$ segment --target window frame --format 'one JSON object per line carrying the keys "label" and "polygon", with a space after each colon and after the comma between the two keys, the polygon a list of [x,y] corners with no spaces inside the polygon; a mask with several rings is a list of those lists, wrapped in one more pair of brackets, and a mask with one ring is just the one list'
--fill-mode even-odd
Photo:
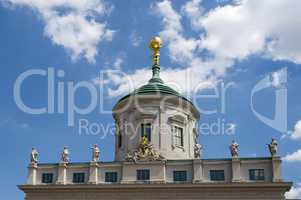
{"label": "window frame", "polygon": [[[85,176],[86,176],[84,172],[76,172],[72,174],[74,175],[73,176],[72,183],[78,184],[85,183]],[[79,176],[82,175],[82,177]]]}
{"label": "window frame", "polygon": [[[54,175],[53,173],[42,173],[41,178],[41,183],[48,184],[53,183],[53,179]],[[50,179],[50,181],[46,181],[44,180],[48,180],[49,177],[52,177]],[[48,177],[45,176],[50,176]]]}
{"label": "window frame", "polygon": [[[180,126],[176,125],[174,125],[172,126],[172,130],[173,142],[174,146],[183,148],[184,146],[184,128]],[[181,130],[182,131],[177,131],[177,130]]]}
{"label": "window frame", "polygon": [[[107,171],[109,172],[105,172],[105,182],[108,183],[114,183],[118,182],[118,172],[114,171]],[[108,175],[113,175],[113,174],[115,175],[111,177]]]}
{"label": "window frame", "polygon": [[[150,181],[150,170],[148,169],[137,169],[136,172],[136,180],[139,181]],[[146,172],[148,173],[145,173]]]}
{"label": "window frame", "polygon": [[[219,181],[221,182],[225,181],[225,170],[221,169],[222,170],[217,169],[215,170],[210,170],[209,173],[210,177],[210,181]],[[220,178],[219,176],[222,174],[222,175]]]}
{"label": "window frame", "polygon": [[[249,180],[252,181],[265,181],[265,170],[263,169],[249,169]],[[255,172],[259,172],[257,176],[255,173]],[[254,174],[250,173],[253,172],[254,172]]]}
{"label": "window frame", "polygon": [[173,172],[173,181],[176,182],[187,182],[187,171],[185,170],[176,170],[174,171]]}
{"label": "window frame", "polygon": [[[141,138],[144,136],[146,136],[148,140],[148,142],[151,142],[152,138],[152,123],[148,122],[142,122],[140,125],[140,134]],[[146,132],[147,128],[149,128],[149,133]],[[148,127],[145,127],[146,126]]]}

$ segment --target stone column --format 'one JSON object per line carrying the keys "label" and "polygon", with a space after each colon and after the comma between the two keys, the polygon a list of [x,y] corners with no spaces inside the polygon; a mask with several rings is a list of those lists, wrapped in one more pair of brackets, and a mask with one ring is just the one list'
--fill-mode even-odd
{"label": "stone column", "polygon": [[66,184],[67,168],[67,163],[59,163],[58,170],[58,175],[56,183],[59,184]]}
{"label": "stone column", "polygon": [[232,160],[232,182],[240,182],[241,180],[241,163],[239,158],[235,157],[233,157]]}
{"label": "stone column", "polygon": [[27,184],[32,185],[36,185],[37,173],[37,163],[31,163],[30,165],[29,163],[28,170]]}
{"label": "stone column", "polygon": [[272,161],[273,177],[273,182],[280,182],[282,181],[281,168],[281,158],[278,156],[274,156],[272,157]]}
{"label": "stone column", "polygon": [[193,162],[193,182],[195,183],[204,181],[203,180],[203,165],[202,160],[198,159],[194,159]]}
{"label": "stone column", "polygon": [[89,178],[88,182],[91,184],[97,184],[98,182],[98,170],[99,170],[98,168],[99,166],[97,162],[91,162],[90,165],[89,174]]}

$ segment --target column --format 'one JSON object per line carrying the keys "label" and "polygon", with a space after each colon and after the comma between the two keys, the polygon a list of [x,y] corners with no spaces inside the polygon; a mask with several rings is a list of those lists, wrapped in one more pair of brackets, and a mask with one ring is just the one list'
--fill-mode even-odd
{"label": "column", "polygon": [[67,163],[59,163],[58,170],[58,175],[56,183],[59,184],[66,184],[67,168]]}
{"label": "column", "polygon": [[278,156],[272,156],[272,166],[273,174],[272,172],[273,176],[273,182],[280,182],[282,181],[281,168],[281,158]]}
{"label": "column", "polygon": [[239,158],[235,157],[233,157],[232,160],[232,182],[240,182],[241,180],[241,163]]}
{"label": "column", "polygon": [[90,165],[89,174],[89,178],[88,182],[91,184],[97,184],[98,182],[98,170],[99,170],[98,168],[99,166],[97,162],[91,162]]}
{"label": "column", "polygon": [[28,171],[27,184],[32,185],[36,185],[37,173],[37,163],[31,163],[28,167]]}
{"label": "column", "polygon": [[196,160],[193,160],[193,182],[195,183],[202,182],[203,180],[203,165],[202,160],[198,159],[194,159]]}

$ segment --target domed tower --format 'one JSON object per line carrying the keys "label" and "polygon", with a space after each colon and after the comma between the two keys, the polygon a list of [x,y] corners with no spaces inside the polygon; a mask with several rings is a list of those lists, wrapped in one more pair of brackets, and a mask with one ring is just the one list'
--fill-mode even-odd
{"label": "domed tower", "polygon": [[200,145],[196,143],[198,135],[196,129],[196,125],[199,118],[199,113],[194,104],[173,89],[166,85],[160,77],[160,68],[159,61],[161,42],[160,37],[154,37],[150,42],[149,46],[153,51],[153,57],[154,63],[152,67],[152,77],[147,84],[135,90],[131,93],[121,98],[113,108],[113,116],[115,120],[117,129],[116,140],[115,161],[134,160],[155,160],[159,159],[174,160],[199,158],[200,150]]}

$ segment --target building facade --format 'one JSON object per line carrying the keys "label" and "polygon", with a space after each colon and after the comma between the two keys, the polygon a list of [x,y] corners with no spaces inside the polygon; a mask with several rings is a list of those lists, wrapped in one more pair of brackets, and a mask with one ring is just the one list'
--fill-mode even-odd
{"label": "building facade", "polygon": [[270,157],[243,158],[239,157],[238,145],[234,140],[230,146],[231,158],[221,159],[202,159],[202,145],[198,144],[198,138],[197,125],[200,115],[193,103],[165,84],[160,78],[159,51],[161,44],[160,38],[156,37],[150,41],[150,47],[154,52],[154,64],[152,68],[153,75],[150,81],[145,85],[119,100],[113,109],[113,116],[115,120],[117,129],[115,147],[115,162],[100,162],[100,150],[96,144],[92,149],[92,158],[90,162],[76,163],[69,162],[69,152],[66,147],[62,152],[60,162],[52,164],[44,163],[38,163],[37,152],[34,148],[31,154],[31,162],[28,168],[28,179],[26,184],[18,186],[25,192],[25,200],[52,200],[56,199],[67,200],[87,200],[126,199],[130,200],[141,199],[200,199],[204,200],[211,199],[217,200],[221,199],[284,200],[284,193],[290,189],[292,183],[283,181],[281,174],[281,160],[277,153],[277,143],[274,139],[269,145]]}

